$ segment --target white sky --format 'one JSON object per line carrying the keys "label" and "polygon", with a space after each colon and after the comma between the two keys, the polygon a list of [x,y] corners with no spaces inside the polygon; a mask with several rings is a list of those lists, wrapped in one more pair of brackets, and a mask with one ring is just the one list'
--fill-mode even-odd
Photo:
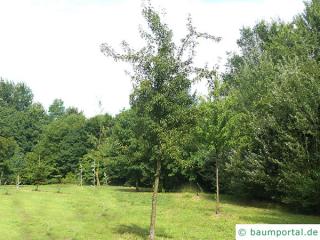
{"label": "white sky", "polygon": [[[66,106],[76,106],[88,116],[92,116],[100,112],[98,105],[100,99],[102,103],[104,112],[114,114],[129,106],[129,95],[131,91],[131,79],[123,72],[130,67],[123,64],[115,63],[102,54],[99,47],[101,43],[107,42],[118,48],[121,40],[126,40],[134,46],[142,46],[139,37],[138,26],[144,22],[141,16],[141,0],[0,0],[0,77],[16,82],[23,81],[32,89],[36,101],[40,102],[47,108],[55,98],[60,98],[64,101]],[[198,63],[216,64],[221,58],[220,65],[225,59],[225,51],[236,51],[236,41],[239,36],[239,29],[243,26],[251,26],[261,19],[274,19],[291,20],[294,15],[303,11],[304,5],[302,0],[152,0],[153,4],[157,9],[166,8],[165,20],[176,34],[176,38],[180,39],[184,33],[187,14],[191,13],[194,24],[197,28],[223,38],[219,44],[204,43],[198,52]],[[204,92],[205,86],[198,86],[198,91]]]}

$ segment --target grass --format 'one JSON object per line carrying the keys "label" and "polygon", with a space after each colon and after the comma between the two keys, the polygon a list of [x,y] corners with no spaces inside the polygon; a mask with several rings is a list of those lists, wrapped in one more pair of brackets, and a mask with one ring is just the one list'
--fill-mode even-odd
{"label": "grass", "polygon": [[[59,194],[58,187],[53,185],[40,186],[39,191],[33,191],[34,186],[24,186],[18,190],[13,186],[1,187],[0,196],[0,233],[1,239],[47,240],[52,239],[70,240],[129,239],[146,239],[148,234],[151,200],[151,192],[135,192],[134,189],[121,187],[102,187],[98,188],[63,185]],[[191,193],[159,193],[158,205],[157,230],[156,228],[157,239],[217,239],[230,240],[235,238],[235,224],[240,223],[320,223],[320,217],[301,215],[286,212],[276,205],[264,204],[244,204],[233,200],[227,196],[222,196],[221,214],[215,216],[214,211],[215,203],[212,195],[202,193],[199,197]]]}

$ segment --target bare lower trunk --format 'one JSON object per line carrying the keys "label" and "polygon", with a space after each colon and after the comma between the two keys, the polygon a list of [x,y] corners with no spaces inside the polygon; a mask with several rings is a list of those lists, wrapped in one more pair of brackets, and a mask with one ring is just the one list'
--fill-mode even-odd
{"label": "bare lower trunk", "polygon": [[104,175],[103,173],[104,177],[105,184],[107,187],[108,183],[108,179],[106,173],[104,171]]}
{"label": "bare lower trunk", "polygon": [[140,181],[136,180],[136,186],[135,184],[136,192],[139,192],[139,182]]}
{"label": "bare lower trunk", "polygon": [[219,163],[216,160],[216,214],[220,213],[219,212],[219,206],[220,202],[219,195],[219,169],[217,164]]}
{"label": "bare lower trunk", "polygon": [[96,175],[96,185],[99,186],[100,186],[99,173],[99,162],[95,173]]}
{"label": "bare lower trunk", "polygon": [[96,168],[95,159],[92,166],[93,178],[93,185],[95,188],[96,184]]}
{"label": "bare lower trunk", "polygon": [[83,173],[82,164],[80,164],[80,185],[82,188],[83,182],[83,175],[82,177]]}
{"label": "bare lower trunk", "polygon": [[154,184],[153,188],[152,203],[151,219],[149,233],[149,240],[154,240],[155,238],[155,232],[156,216],[156,212],[157,198],[159,183],[160,176],[161,164],[160,160],[157,161],[157,166],[156,171]]}
{"label": "bare lower trunk", "polygon": [[199,196],[200,191],[202,194],[203,190],[197,181],[196,183],[198,187],[197,190],[197,195]]}
{"label": "bare lower trunk", "polygon": [[18,189],[20,186],[20,176],[18,173],[16,183],[16,188]]}

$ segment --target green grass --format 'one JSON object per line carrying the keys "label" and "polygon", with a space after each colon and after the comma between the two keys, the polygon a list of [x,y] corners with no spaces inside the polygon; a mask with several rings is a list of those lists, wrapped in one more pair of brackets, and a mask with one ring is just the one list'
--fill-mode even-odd
{"label": "green grass", "polygon": [[[40,186],[40,192],[33,191],[34,186],[25,186],[17,191],[13,186],[1,187],[0,194],[0,233],[1,239],[16,240],[14,239],[33,240],[62,239],[66,240],[77,239],[89,240],[110,239],[147,239],[150,214],[151,198],[151,192],[135,192],[132,188],[116,187],[102,187],[98,188],[63,185],[61,189],[61,193],[57,193],[58,186],[50,186]],[[215,216],[214,211],[215,203],[212,195],[202,193],[199,197],[191,193],[160,193],[158,200],[157,233],[158,239],[217,239],[230,240],[235,238],[235,224],[240,223],[320,223],[320,217],[294,214],[285,211],[276,205],[260,204],[243,204],[233,200],[227,196],[222,196],[221,214]]]}

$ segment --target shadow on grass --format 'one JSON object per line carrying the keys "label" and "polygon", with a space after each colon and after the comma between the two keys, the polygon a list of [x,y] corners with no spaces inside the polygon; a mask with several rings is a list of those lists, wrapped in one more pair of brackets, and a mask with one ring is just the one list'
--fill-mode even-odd
{"label": "shadow on grass", "polygon": [[[279,203],[255,200],[252,200],[244,198],[238,198],[234,196],[230,195],[221,195],[221,204],[229,204],[238,206],[246,208],[252,207],[267,211],[262,216],[256,215],[258,216],[241,216],[240,218],[246,221],[251,221],[259,223],[268,223],[272,224],[273,223],[294,224],[300,223],[303,218],[303,223],[307,224],[308,223],[319,223],[319,215],[310,213],[306,213],[302,212],[297,209],[293,209],[283,204]],[[202,198],[210,201],[215,202],[215,194],[201,194]],[[267,210],[272,210],[271,212]]]}
{"label": "shadow on grass", "polygon": [[55,189],[49,190],[43,189],[39,189],[37,190],[33,188],[32,189],[30,188],[31,189],[24,188],[20,188],[16,190],[22,192],[27,192],[42,193],[52,193],[61,195],[70,194],[68,195],[72,194],[70,193],[65,192],[60,189],[61,190]]}
{"label": "shadow on grass", "polygon": [[[262,201],[256,200],[252,200],[244,198],[241,198],[230,195],[221,195],[219,200],[223,203],[235,205],[243,207],[252,207],[264,209],[271,209],[276,210],[274,209],[281,210],[285,210],[285,207],[278,203],[268,202],[261,200]],[[206,194],[201,194],[201,198],[211,201],[215,202],[216,201],[215,196],[215,194],[210,194],[204,193]]]}
{"label": "shadow on grass", "polygon": [[139,188],[138,192],[135,188],[118,188],[115,190],[122,192],[133,192],[137,193],[142,192],[151,192],[153,191],[152,188]]}
{"label": "shadow on grass", "polygon": [[[147,228],[143,228],[135,224],[132,224],[128,225],[122,225],[118,226],[115,230],[118,234],[131,234],[137,236],[137,237],[146,238],[148,237],[149,233]],[[157,228],[156,231],[156,236],[163,238],[170,239],[172,239],[172,237],[167,234],[161,229]]]}

